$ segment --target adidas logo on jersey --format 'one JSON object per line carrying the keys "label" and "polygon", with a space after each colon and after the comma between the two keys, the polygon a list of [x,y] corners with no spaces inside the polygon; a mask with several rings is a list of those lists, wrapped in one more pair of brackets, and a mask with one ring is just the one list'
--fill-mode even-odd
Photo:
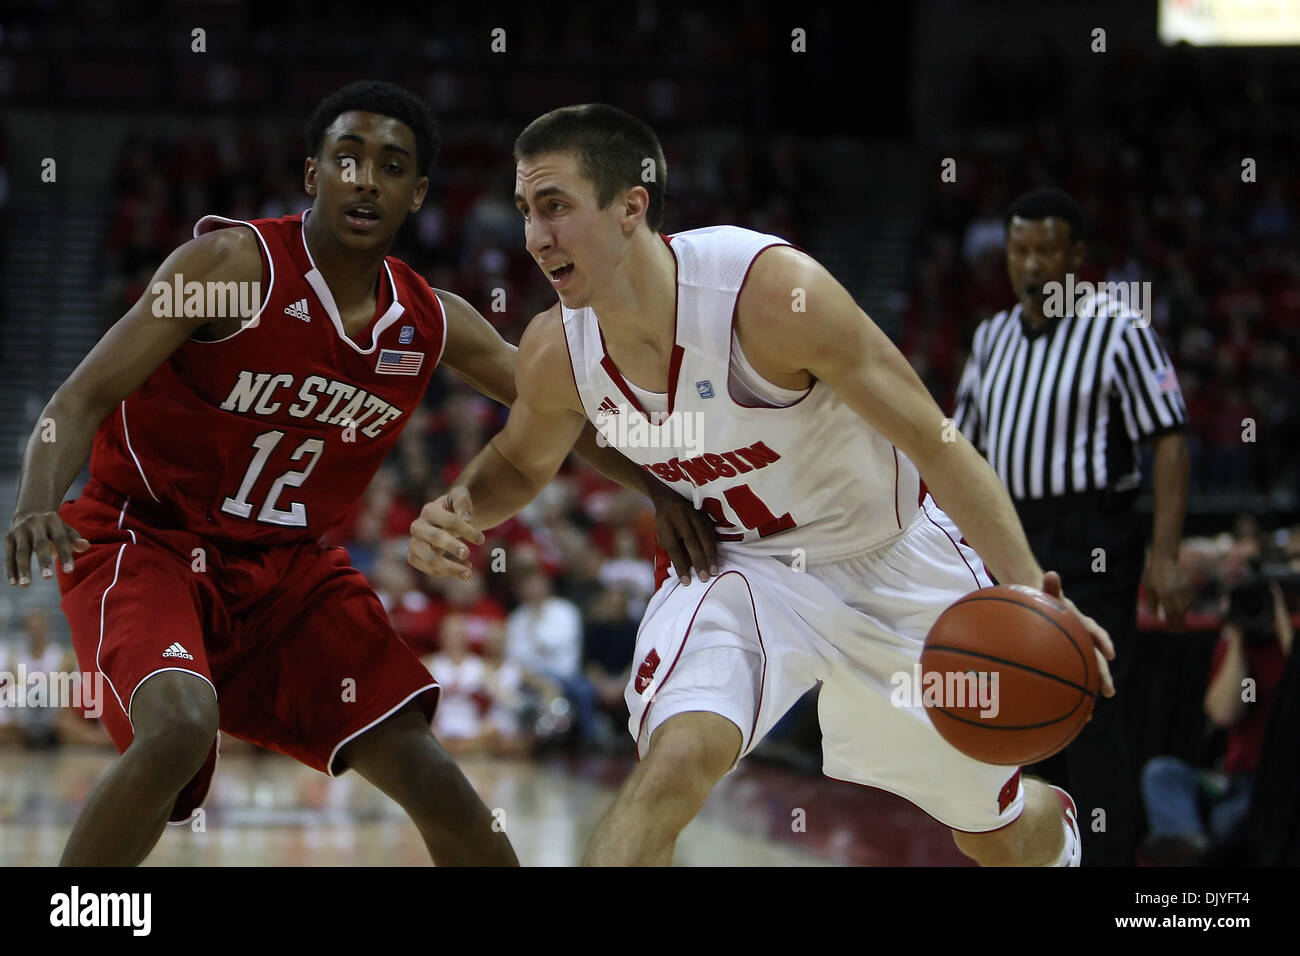
{"label": "adidas logo on jersey", "polygon": [[189,660],[194,660],[194,656],[187,651],[178,643],[174,643],[162,653],[162,657],[167,658],[179,658]]}
{"label": "adidas logo on jersey", "polygon": [[603,418],[608,415],[615,415],[619,414],[620,409],[613,401],[612,399],[606,396],[598,407],[597,414],[597,418]]}
{"label": "adidas logo on jersey", "polygon": [[310,317],[308,313],[308,300],[304,297],[284,309],[285,314],[299,318],[305,322],[310,322]]}

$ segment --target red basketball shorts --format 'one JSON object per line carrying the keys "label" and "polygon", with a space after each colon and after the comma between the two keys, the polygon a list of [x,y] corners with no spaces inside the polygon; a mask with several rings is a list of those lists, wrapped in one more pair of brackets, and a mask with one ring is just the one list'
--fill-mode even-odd
{"label": "red basketball shorts", "polygon": [[[267,548],[242,547],[171,528],[92,479],[80,498],[60,506],[61,517],[93,545],[75,558],[74,572],[57,571],[64,610],[82,672],[103,674],[103,721],[120,753],[132,740],[131,700],[148,678],[170,670],[192,673],[211,685],[218,702],[221,730],[335,776],[346,768],[337,755],[345,744],[415,700],[431,721],[440,691],[428,671],[396,635],[378,598],[342,548],[323,548],[313,541]],[[217,760],[216,740],[204,766],[179,796],[170,820],[185,821],[207,796]]]}

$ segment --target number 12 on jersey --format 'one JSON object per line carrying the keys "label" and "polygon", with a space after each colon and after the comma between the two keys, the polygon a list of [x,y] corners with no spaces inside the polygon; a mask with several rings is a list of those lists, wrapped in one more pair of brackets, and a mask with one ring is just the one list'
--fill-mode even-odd
{"label": "number 12 on jersey", "polygon": [[[299,461],[306,455],[312,456],[305,470],[297,471],[286,471],[275,480],[255,519],[259,522],[289,527],[306,527],[308,522],[305,504],[291,501],[289,510],[277,508],[276,504],[285,486],[300,487],[311,474],[324,448],[324,442],[317,438],[309,438],[302,442],[290,457],[290,461]],[[235,498],[225,497],[220,511],[241,518],[249,518],[255,506],[247,498],[274,449],[285,435],[283,431],[273,430],[260,434],[251,444],[258,450],[248,467]]]}
{"label": "number 12 on jersey", "polygon": [[[722,494],[731,510],[746,529],[757,531],[760,538],[795,528],[797,524],[788,511],[777,518],[746,483],[725,489]],[[723,502],[716,498],[706,496],[701,503],[701,507],[712,519],[717,530],[717,538],[721,541],[739,541],[745,538],[744,532],[734,533],[729,530],[740,528],[736,523],[728,519]]]}

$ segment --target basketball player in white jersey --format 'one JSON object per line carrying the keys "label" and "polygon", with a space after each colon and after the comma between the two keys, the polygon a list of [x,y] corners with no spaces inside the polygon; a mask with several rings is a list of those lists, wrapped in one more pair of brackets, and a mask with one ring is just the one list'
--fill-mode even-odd
{"label": "basketball player in white jersey", "polygon": [[[607,105],[554,110],[531,123],[516,142],[516,203],[525,218],[526,246],[558,293],[559,303],[532,320],[519,346],[516,401],[505,427],[413,525],[409,563],[432,574],[464,574],[464,545],[521,509],[553,477],[588,419],[613,439],[619,450],[714,517],[719,544],[710,574],[663,579],[642,620],[627,700],[640,761],[592,838],[584,863],[669,863],[679,834],[716,784],[817,681],[826,775],[901,794],[952,829],[959,849],[982,864],[1078,865],[1075,807],[1067,794],[1008,767],[979,764],[939,737],[922,708],[891,704],[896,675],[911,675],[929,627],[943,610],[970,591],[993,584],[980,556],[1001,583],[1031,586],[1061,597],[1059,577],[1038,567],[1002,483],[975,449],[951,428],[906,360],[822,266],[781,239],[726,225],[660,236],[666,168],[657,138],[641,121]],[[1106,632],[1084,617],[1097,646],[1104,694],[1114,694],[1104,659],[1114,655]]]}

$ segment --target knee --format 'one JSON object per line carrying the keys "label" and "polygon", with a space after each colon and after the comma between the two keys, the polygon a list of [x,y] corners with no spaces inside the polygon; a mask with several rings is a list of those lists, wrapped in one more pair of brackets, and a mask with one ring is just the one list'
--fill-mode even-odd
{"label": "knee", "polygon": [[1147,761],[1142,770],[1141,777],[1144,790],[1153,786],[1157,786],[1177,780],[1185,776],[1186,766],[1183,762],[1177,758],[1168,756],[1158,756]]}
{"label": "knee", "polygon": [[1064,838],[1063,817],[1059,800],[1047,787],[1035,780],[1025,780],[1025,806],[1017,820],[996,830],[976,833],[957,830],[952,831],[954,842],[961,852],[983,866],[1009,866],[1046,865],[1061,852]]}
{"label": "knee", "polygon": [[727,773],[735,762],[742,742],[739,730],[722,718],[714,717],[707,729],[697,724],[665,724],[653,737],[644,765],[645,789],[651,798],[660,791],[707,794],[718,780]]}
{"label": "knee", "polygon": [[1022,817],[1013,823],[996,831],[976,833],[952,829],[954,843],[962,853],[982,866],[1013,866],[1019,864],[1023,856],[1021,834],[1017,832],[1018,826],[1025,818],[1022,812]]}
{"label": "knee", "polygon": [[468,788],[468,784],[455,761],[435,738],[421,715],[409,708],[352,741],[340,751],[336,772],[350,767],[402,802],[410,798],[442,798]]}
{"label": "knee", "polygon": [[178,673],[163,674],[149,680],[137,690],[131,713],[134,736],[133,748],[138,746],[179,765],[201,764],[208,754],[219,727],[219,712],[216,697],[210,685],[199,677]]}
{"label": "knee", "polygon": [[456,761],[427,730],[420,736],[410,741],[412,748],[418,749],[419,759],[412,762],[415,789],[450,796],[473,793],[472,789]]}

